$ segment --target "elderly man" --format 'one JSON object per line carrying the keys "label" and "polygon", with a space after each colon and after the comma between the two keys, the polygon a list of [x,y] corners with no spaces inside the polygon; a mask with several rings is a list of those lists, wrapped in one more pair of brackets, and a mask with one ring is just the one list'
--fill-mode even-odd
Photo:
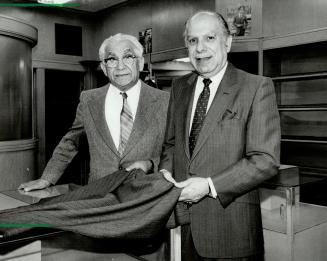
{"label": "elderly man", "polygon": [[[263,239],[260,208],[258,193],[255,189],[260,183],[276,174],[279,163],[280,137],[280,125],[273,84],[271,80],[263,77],[249,74],[236,68],[227,61],[227,54],[230,50],[232,41],[227,24],[221,15],[211,11],[202,11],[193,15],[187,22],[185,32],[185,40],[191,62],[197,72],[192,73],[175,80],[173,84],[168,112],[167,129],[161,161],[159,167],[166,177],[178,187],[183,188],[179,200],[188,205],[192,222],[185,230],[183,245],[183,261],[200,260],[263,260]],[[171,172],[177,183],[171,177]]]}
{"label": "elderly man", "polygon": [[90,156],[90,167],[89,182],[123,169],[130,170],[137,168],[150,172],[157,169],[163,141],[165,128],[169,94],[151,87],[139,80],[139,75],[144,65],[143,48],[136,38],[130,35],[122,34],[117,34],[105,40],[100,47],[99,52],[101,63],[101,68],[110,81],[110,84],[97,89],[82,92],[73,125],[57,146],[40,179],[22,184],[18,187],[27,191],[46,188],[51,184],[55,184],[79,150],[79,140],[82,135],[86,135],[88,141]]}

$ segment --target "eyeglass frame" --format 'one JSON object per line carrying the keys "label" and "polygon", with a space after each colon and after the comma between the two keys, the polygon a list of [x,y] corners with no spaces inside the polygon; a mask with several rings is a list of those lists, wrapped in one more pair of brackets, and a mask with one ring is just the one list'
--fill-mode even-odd
{"label": "eyeglass frame", "polygon": [[[126,54],[121,58],[119,58],[115,56],[112,56],[104,59],[103,62],[107,67],[112,68],[116,68],[118,66],[119,62],[120,59],[122,61],[124,65],[132,65],[135,59],[136,59],[140,58],[133,54]],[[115,62],[114,60],[115,65],[109,65],[108,62],[111,58],[112,59],[115,58]],[[131,62],[127,62],[123,60],[128,58],[132,58]]]}

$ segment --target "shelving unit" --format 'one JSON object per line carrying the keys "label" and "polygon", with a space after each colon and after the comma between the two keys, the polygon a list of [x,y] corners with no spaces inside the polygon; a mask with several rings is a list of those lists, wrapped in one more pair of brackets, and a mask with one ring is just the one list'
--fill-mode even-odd
{"label": "shelving unit", "polygon": [[[282,144],[281,159],[282,163],[296,165],[300,167],[300,171],[302,175],[327,175],[327,107],[327,39],[317,37],[313,37],[312,32],[308,32],[308,36],[310,36],[318,42],[307,42],[304,33],[299,36],[305,42],[302,44],[296,39],[294,35],[286,36],[280,41],[289,44],[289,40],[293,39],[296,45],[283,47],[278,45],[275,38],[273,43],[279,47],[263,50],[263,75],[271,77],[274,81],[279,109],[281,118],[282,138]],[[321,36],[321,30],[317,31]]]}

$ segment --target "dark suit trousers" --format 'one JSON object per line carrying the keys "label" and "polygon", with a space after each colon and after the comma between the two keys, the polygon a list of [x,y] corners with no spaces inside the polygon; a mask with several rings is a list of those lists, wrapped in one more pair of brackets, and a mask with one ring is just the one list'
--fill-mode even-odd
{"label": "dark suit trousers", "polygon": [[256,255],[252,256],[243,257],[235,258],[208,258],[200,256],[197,252],[193,242],[191,230],[189,225],[186,225],[182,226],[182,261],[264,261],[264,257],[263,254]]}

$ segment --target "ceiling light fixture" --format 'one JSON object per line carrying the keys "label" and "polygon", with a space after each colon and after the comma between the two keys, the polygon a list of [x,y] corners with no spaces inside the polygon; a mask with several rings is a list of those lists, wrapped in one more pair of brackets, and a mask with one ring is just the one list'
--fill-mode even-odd
{"label": "ceiling light fixture", "polygon": [[46,4],[64,4],[71,1],[72,0],[36,0],[39,2],[37,3]]}

